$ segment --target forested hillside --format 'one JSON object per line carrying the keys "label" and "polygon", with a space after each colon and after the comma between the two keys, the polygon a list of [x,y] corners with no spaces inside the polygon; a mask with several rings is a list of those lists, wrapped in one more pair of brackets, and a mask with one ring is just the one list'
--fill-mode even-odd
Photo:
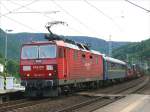
{"label": "forested hillside", "polygon": [[145,61],[150,62],[147,60],[150,60],[150,39],[149,39],[139,42],[128,44],[124,46],[122,46],[113,50],[113,57],[117,57],[117,58],[125,60],[128,59],[136,62],[136,61],[140,60],[138,61]]}

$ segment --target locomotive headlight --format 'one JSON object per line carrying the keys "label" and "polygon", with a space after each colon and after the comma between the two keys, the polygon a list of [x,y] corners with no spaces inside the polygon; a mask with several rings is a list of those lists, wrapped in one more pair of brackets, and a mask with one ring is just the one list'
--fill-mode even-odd
{"label": "locomotive headlight", "polygon": [[46,68],[46,70],[53,70],[53,66],[51,65],[47,65]]}
{"label": "locomotive headlight", "polygon": [[31,66],[23,66],[23,71],[31,71]]}
{"label": "locomotive headlight", "polygon": [[48,76],[52,76],[52,73],[49,73]]}

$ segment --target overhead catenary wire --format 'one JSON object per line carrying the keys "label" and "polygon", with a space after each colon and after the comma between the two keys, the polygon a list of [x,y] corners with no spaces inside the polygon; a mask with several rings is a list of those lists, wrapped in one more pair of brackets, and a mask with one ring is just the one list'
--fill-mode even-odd
{"label": "overhead catenary wire", "polygon": [[[27,4],[23,5],[21,5],[21,6],[10,11],[4,14],[1,14],[0,16],[5,16],[14,12],[21,9],[26,7],[40,0],[35,0]],[[10,0],[8,0],[8,1],[9,1]]]}
{"label": "overhead catenary wire", "polygon": [[[13,12],[8,9],[2,2],[1,4],[8,12],[12,12],[13,14],[18,13],[35,13],[39,14],[37,13],[48,14],[54,14],[52,13],[56,14],[57,12],[61,12],[59,11],[42,11],[44,12],[40,11],[34,11],[29,8],[27,7],[29,6],[23,7],[27,9],[27,10],[31,10],[29,11],[17,11],[17,10]],[[13,2],[10,0],[7,1],[18,6],[22,6],[20,4]]]}
{"label": "overhead catenary wire", "polygon": [[116,22],[113,18],[108,15],[98,8],[86,0],[83,1],[87,4],[88,4],[88,5],[96,10],[105,17],[111,21],[112,21],[115,26],[121,31],[122,31],[122,29]]}
{"label": "overhead catenary wire", "polygon": [[11,11],[1,2],[1,6],[2,6],[9,12]]}
{"label": "overhead catenary wire", "polygon": [[[54,18],[51,17],[46,14],[49,14],[50,12],[53,12],[53,11],[46,11],[46,12],[37,11],[30,8],[29,8],[29,6],[24,7],[26,9],[29,10],[29,11],[26,11],[26,12],[18,12],[16,9],[17,12],[13,12],[13,15],[14,13],[36,13],[41,15],[52,20],[55,20]],[[70,26],[68,26],[72,30],[78,33],[83,34],[82,32],[80,32],[80,31]],[[17,6],[22,6],[19,4],[11,0],[9,0],[10,3],[14,4],[14,5],[17,5]],[[56,11],[56,12],[60,12],[60,11]],[[29,12],[30,11],[30,12]],[[55,12],[55,11],[54,11]],[[30,29],[31,29],[31,28]]]}
{"label": "overhead catenary wire", "polygon": [[[52,20],[56,20],[55,19],[47,15],[47,13],[37,11],[32,9],[27,6],[25,7],[23,7],[32,12],[40,12],[36,14],[41,14],[43,16]],[[74,28],[69,25],[68,26],[71,30],[76,32],[80,34],[85,34],[83,33],[78,30]],[[21,5],[11,0],[8,1],[12,3],[12,4],[20,6]],[[59,12],[60,12],[60,11],[59,10]],[[30,13],[30,12],[29,11],[29,13]]]}
{"label": "overhead catenary wire", "polygon": [[69,12],[56,2],[55,1],[55,0],[50,1],[52,2],[63,11],[68,15],[71,17],[80,24],[91,32],[92,31],[94,33],[98,34],[99,36],[99,34],[95,32],[95,31],[91,29],[92,28],[88,26],[79,19],[73,15],[69,13]]}
{"label": "overhead catenary wire", "polygon": [[[35,29],[30,26],[27,25],[23,23],[12,18],[5,15],[2,16],[4,17],[22,26],[31,30],[37,31],[39,31]],[[1,4],[6,10],[10,11],[5,5],[1,3]]]}
{"label": "overhead catenary wire", "polygon": [[41,32],[36,29],[32,28],[32,27],[22,23],[23,22],[19,22],[19,21],[9,17],[5,15],[4,16],[4,17],[14,22],[19,24],[20,25],[25,27],[26,28],[33,30],[37,32]]}
{"label": "overhead catenary wire", "polygon": [[[8,13],[5,13],[6,14],[0,15],[0,17],[8,14],[15,13],[18,10],[23,8],[25,8],[30,5],[37,1],[36,0],[31,2],[32,3],[26,4],[26,5],[22,5],[19,8],[14,9],[12,11],[9,11]],[[78,21],[78,23],[80,23],[83,26],[89,30],[90,29],[88,26],[80,21],[78,18],[75,17],[75,16],[73,16],[69,12],[65,10],[65,12],[68,12],[67,14],[69,14],[69,16],[72,16],[72,18],[74,18],[75,20]],[[82,32],[79,31],[80,31],[74,28],[69,26],[73,31],[78,32],[83,34]],[[7,0],[12,2],[11,0]],[[61,9],[64,9],[61,7]],[[40,14],[42,14],[41,12]],[[44,14],[46,16],[46,15]],[[57,4],[58,5],[58,4]],[[64,10],[63,11],[64,11]],[[48,16],[47,16],[48,17]],[[50,17],[49,17],[50,18]],[[90,31],[91,31],[91,30]]]}
{"label": "overhead catenary wire", "polygon": [[42,12],[38,11],[24,11],[20,12],[22,11],[19,11],[15,12],[12,13],[40,13],[47,14],[51,14],[59,12],[60,11],[46,11]]}
{"label": "overhead catenary wire", "polygon": [[[20,13],[35,13],[43,15],[43,16],[48,18],[53,19],[53,18],[48,16],[47,13],[39,11],[34,10],[30,8],[27,6],[25,7],[23,7],[30,11],[31,12],[18,12]],[[9,2],[15,5],[19,6],[21,5],[11,0],[9,0]],[[17,12],[13,12],[16,13],[17,13]],[[60,12],[59,10],[58,12]],[[47,12],[48,12],[48,11],[47,10]]]}
{"label": "overhead catenary wire", "polygon": [[132,2],[128,0],[124,0],[127,2],[137,7],[146,11],[146,12],[150,12],[150,10],[147,9],[143,7]]}

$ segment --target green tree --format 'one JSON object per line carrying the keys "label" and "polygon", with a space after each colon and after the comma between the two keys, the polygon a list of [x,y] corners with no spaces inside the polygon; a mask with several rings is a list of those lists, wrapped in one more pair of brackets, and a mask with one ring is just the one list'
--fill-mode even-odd
{"label": "green tree", "polygon": [[0,58],[2,58],[2,54],[0,52]]}
{"label": "green tree", "polygon": [[19,65],[16,61],[10,60],[8,60],[7,65],[7,69],[8,73],[15,77],[19,77]]}

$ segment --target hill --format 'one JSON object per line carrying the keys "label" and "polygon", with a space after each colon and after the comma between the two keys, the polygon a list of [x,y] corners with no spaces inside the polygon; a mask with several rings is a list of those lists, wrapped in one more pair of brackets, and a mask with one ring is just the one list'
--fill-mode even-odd
{"label": "hill", "polygon": [[[73,40],[74,40],[78,42],[85,43],[89,43],[91,45],[91,49],[97,50],[98,51],[104,54],[108,54],[108,46],[109,42],[102,39],[97,38],[93,37],[83,36],[69,36],[65,37]],[[112,47],[112,49],[117,48],[124,45],[128,44],[130,42],[119,42],[111,41]]]}
{"label": "hill", "polygon": [[[18,60],[19,58],[20,50],[20,46],[24,43],[31,41],[36,41],[45,40],[44,37],[44,33],[18,33],[14,34],[15,33],[11,34],[7,34],[8,38],[8,57],[9,59],[13,59]],[[66,36],[65,38],[71,39],[76,41],[79,42],[85,43],[85,42],[90,44],[91,45],[91,49],[97,50],[101,52],[102,53],[108,54],[108,42],[102,39],[97,38],[93,37],[83,36]],[[0,30],[0,54],[4,56],[5,37],[6,36],[5,32],[1,29]],[[125,45],[130,42],[112,42],[112,49],[119,47],[123,45]]]}
{"label": "hill", "polygon": [[128,58],[129,61],[137,62],[138,61],[146,61],[150,59],[150,39],[149,39],[139,42],[134,43],[125,45],[120,47],[113,50],[113,57],[114,57],[125,60]]}

